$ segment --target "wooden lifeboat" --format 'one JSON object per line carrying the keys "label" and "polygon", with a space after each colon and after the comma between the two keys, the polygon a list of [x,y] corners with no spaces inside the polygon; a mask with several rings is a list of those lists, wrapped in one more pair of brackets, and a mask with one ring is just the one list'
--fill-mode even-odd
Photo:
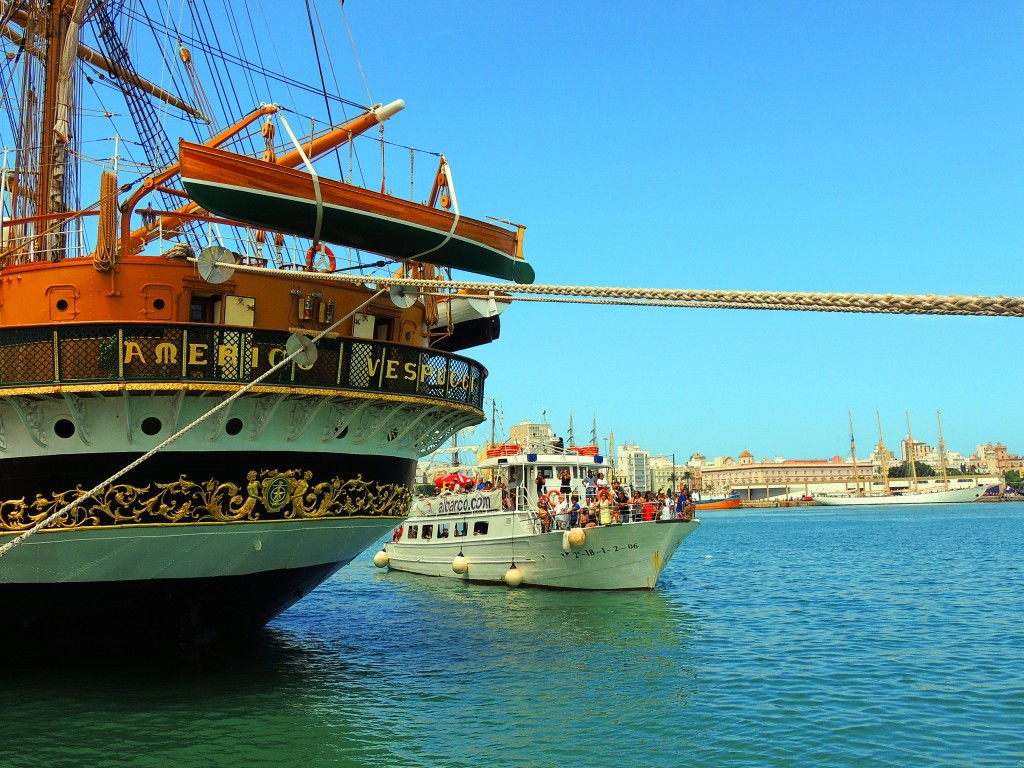
{"label": "wooden lifeboat", "polygon": [[207,210],[225,218],[269,229],[377,253],[398,260],[412,259],[521,283],[533,283],[536,274],[521,255],[522,226],[515,230],[460,215],[454,212],[407,200],[217,148],[181,141],[179,145],[182,182],[193,200]]}

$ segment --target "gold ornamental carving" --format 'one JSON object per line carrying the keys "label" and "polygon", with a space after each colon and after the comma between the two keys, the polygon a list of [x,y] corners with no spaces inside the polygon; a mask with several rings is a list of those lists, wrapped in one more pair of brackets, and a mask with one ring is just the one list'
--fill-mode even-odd
{"label": "gold ornamental carving", "polygon": [[[141,487],[124,484],[113,485],[101,494],[70,511],[50,528],[63,529],[141,524],[182,524],[298,520],[361,517],[405,517],[411,507],[412,495],[406,485],[366,482],[360,475],[343,481],[337,475],[329,481],[315,482],[311,471],[297,469],[248,471],[245,489],[234,483],[211,479],[197,484],[184,475],[170,483],[154,483]],[[0,501],[0,532],[15,532],[27,529],[85,494],[81,486],[47,497],[38,493],[33,501],[23,499]]]}

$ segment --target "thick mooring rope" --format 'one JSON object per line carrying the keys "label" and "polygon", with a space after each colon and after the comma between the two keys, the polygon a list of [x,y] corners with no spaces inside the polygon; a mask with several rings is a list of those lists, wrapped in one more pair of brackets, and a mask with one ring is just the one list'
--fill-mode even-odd
{"label": "thick mooring rope", "polygon": [[[452,291],[494,292],[528,300],[586,304],[590,303],[649,306],[889,314],[1024,317],[1024,298],[1005,296],[843,293],[644,288],[505,284],[463,281],[446,281],[440,285]],[[414,287],[423,291],[434,292],[440,287],[437,281],[404,277],[364,276],[318,272],[292,272],[289,277],[305,280],[330,280],[354,284]],[[226,265],[239,271],[263,274],[280,273],[278,269],[239,265]]]}

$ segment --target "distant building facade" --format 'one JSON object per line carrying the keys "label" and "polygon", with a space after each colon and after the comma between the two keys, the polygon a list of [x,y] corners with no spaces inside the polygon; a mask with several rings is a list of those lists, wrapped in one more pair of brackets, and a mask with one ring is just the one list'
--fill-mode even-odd
{"label": "distant building facade", "polygon": [[627,486],[634,490],[638,490],[642,493],[654,489],[649,488],[650,476],[650,452],[634,444],[624,444],[618,450],[618,457],[616,463],[616,477]]}
{"label": "distant building facade", "polygon": [[744,450],[735,461],[730,457],[717,457],[712,463],[701,468],[701,490],[708,494],[738,493],[743,499],[754,500],[794,495],[809,492],[811,486],[840,484],[854,490],[858,479],[865,485],[874,475],[873,466],[870,460],[858,460],[855,473],[853,462],[836,455],[831,459],[781,459],[756,461],[750,451]]}

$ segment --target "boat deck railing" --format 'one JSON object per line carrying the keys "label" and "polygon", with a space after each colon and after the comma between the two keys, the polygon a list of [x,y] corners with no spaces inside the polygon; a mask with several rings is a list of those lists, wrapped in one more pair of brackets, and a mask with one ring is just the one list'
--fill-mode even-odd
{"label": "boat deck railing", "polygon": [[[258,377],[285,357],[288,332],[204,325],[139,323],[135,324],[91,324],[0,329],[0,391],[34,386],[107,383],[210,382],[241,384]],[[445,352],[371,340],[336,338],[323,338],[317,344],[317,360],[306,369],[292,362],[267,378],[262,385],[315,390],[357,390],[434,399],[482,408],[486,369],[474,360]]]}

